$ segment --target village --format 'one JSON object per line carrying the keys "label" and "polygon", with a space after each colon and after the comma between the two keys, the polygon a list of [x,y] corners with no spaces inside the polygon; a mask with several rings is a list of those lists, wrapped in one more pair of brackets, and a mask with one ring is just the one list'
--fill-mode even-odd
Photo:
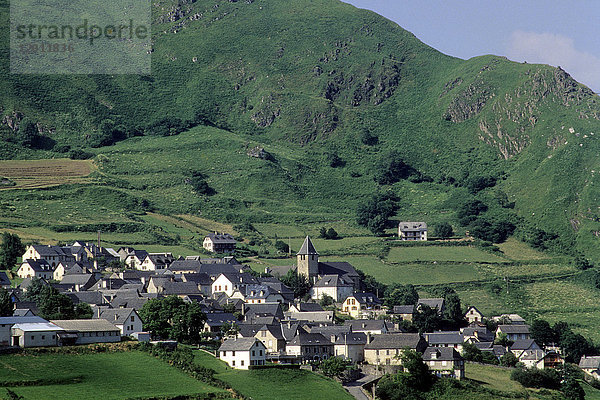
{"label": "village", "polygon": [[[211,353],[235,369],[249,369],[269,364],[289,364],[312,368],[324,361],[335,357],[352,366],[353,374],[345,376],[346,381],[362,377],[365,383],[387,374],[402,371],[402,356],[407,349],[420,353],[423,361],[436,376],[461,380],[465,378],[465,362],[484,359],[492,363],[538,369],[560,368],[565,362],[563,350],[554,343],[536,343],[526,320],[515,314],[483,315],[474,304],[462,309],[459,317],[449,323],[447,298],[418,298],[411,304],[385,305],[376,293],[367,292],[360,273],[348,262],[322,262],[310,237],[306,237],[296,256],[295,266],[269,267],[260,275],[235,258],[236,241],[231,234],[214,232],[206,236],[202,246],[219,257],[207,258],[201,255],[175,258],[171,253],[149,253],[142,249],[122,247],[117,250],[104,247],[99,243],[75,242],[67,246],[31,245],[27,247],[16,275],[23,280],[17,288],[12,288],[6,273],[0,271],[0,285],[9,292],[14,309],[13,316],[0,317],[0,346],[7,348],[47,347],[119,342],[124,339],[167,344],[169,339],[147,329],[139,311],[149,302],[175,295],[188,304],[197,304],[205,315],[200,328],[203,338],[214,343]],[[77,319],[44,319],[38,316],[40,306],[28,298],[28,291],[37,290],[44,285],[69,297],[75,306],[89,305],[92,317]],[[427,224],[423,222],[400,222],[398,230],[398,241],[427,241]],[[578,365],[589,377],[600,378],[600,356],[584,355]],[[307,293],[300,297],[282,281],[291,274],[307,284]],[[115,269],[114,265],[125,265],[125,269]]]}

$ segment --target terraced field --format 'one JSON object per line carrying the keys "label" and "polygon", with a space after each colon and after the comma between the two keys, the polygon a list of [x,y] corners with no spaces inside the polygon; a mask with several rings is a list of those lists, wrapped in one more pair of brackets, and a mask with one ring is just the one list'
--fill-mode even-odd
{"label": "terraced field", "polygon": [[[91,160],[49,159],[47,160],[14,160],[0,161],[0,176],[8,178],[17,185],[6,187],[12,189],[28,189],[41,188],[71,183],[87,183],[92,181],[88,177],[96,168]],[[0,189],[6,189],[1,186]]]}

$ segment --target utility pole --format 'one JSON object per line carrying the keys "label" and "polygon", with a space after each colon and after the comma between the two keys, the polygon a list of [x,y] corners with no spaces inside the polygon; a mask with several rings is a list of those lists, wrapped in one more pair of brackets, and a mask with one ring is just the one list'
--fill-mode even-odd
{"label": "utility pole", "polygon": [[506,286],[506,293],[509,294],[509,280],[507,276],[505,276]]}
{"label": "utility pole", "polygon": [[291,257],[291,238],[292,237],[288,236],[288,257],[292,258]]}

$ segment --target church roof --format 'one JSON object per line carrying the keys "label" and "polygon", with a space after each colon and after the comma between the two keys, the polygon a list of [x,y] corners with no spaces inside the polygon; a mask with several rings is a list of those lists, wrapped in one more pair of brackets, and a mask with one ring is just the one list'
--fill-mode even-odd
{"label": "church roof", "polygon": [[312,242],[309,237],[310,236],[307,236],[301,248],[297,254],[298,255],[318,255],[318,253],[314,247],[313,243]]}

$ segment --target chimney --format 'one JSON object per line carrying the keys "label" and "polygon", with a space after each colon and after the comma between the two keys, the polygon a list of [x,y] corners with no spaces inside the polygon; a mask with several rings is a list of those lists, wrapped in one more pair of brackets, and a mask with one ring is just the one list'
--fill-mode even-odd
{"label": "chimney", "polygon": [[367,332],[366,337],[367,335],[367,344],[370,344],[371,343],[373,338],[372,337],[370,332]]}

